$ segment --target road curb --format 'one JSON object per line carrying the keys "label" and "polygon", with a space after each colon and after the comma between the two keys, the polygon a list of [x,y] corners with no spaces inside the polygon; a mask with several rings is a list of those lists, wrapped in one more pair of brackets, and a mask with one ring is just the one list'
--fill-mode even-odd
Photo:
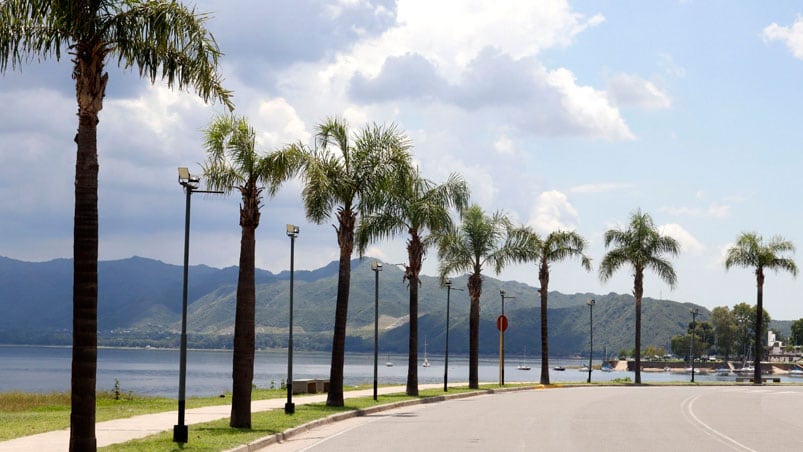
{"label": "road curb", "polygon": [[396,402],[335,414],[300,425],[282,432],[267,436],[224,452],[252,452],[276,443],[280,443],[316,427],[356,417],[365,416],[397,408],[421,404],[434,403],[482,395],[538,389],[539,385],[480,390],[468,392],[442,395]]}

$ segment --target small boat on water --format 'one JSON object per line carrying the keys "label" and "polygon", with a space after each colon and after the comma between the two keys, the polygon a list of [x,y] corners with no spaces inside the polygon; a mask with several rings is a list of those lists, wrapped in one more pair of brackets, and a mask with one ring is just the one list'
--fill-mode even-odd
{"label": "small boat on water", "polygon": [[430,367],[431,365],[430,361],[428,360],[427,347],[427,342],[425,338],[424,345],[424,359],[422,365],[422,367]]}
{"label": "small boat on water", "polygon": [[553,367],[553,370],[558,371],[565,371],[566,369],[565,367],[561,366],[557,366]]}
{"label": "small boat on water", "polygon": [[613,367],[608,363],[604,363],[601,367],[601,371],[606,372],[611,372],[613,371]]}
{"label": "small boat on water", "polygon": [[391,360],[390,362],[389,353],[387,353],[386,361],[385,366],[388,367],[393,367],[394,364]]}
{"label": "small boat on water", "polygon": [[798,367],[790,369],[788,375],[790,377],[803,378],[803,370],[799,367]]}
{"label": "small boat on water", "polygon": [[732,373],[731,372],[730,368],[726,367],[715,368],[714,371],[715,375],[720,376],[728,376]]}
{"label": "small boat on water", "polygon": [[589,367],[586,365],[585,365],[578,369],[581,373],[582,372],[588,373],[589,371]]}
{"label": "small boat on water", "polygon": [[527,365],[525,360],[526,356],[526,346],[522,355],[521,361],[519,363],[517,367],[518,370],[527,371],[531,370],[531,368],[528,364]]}
{"label": "small boat on water", "polygon": [[752,366],[746,366],[739,369],[734,370],[733,372],[740,376],[749,376],[754,374],[755,368]]}

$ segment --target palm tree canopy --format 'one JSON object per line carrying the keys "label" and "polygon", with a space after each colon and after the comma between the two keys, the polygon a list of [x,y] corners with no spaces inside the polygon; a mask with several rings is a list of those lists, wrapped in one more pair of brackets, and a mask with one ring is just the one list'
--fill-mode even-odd
{"label": "palm tree canopy", "polygon": [[412,144],[404,133],[394,124],[388,125],[369,124],[351,137],[345,120],[338,118],[330,118],[318,126],[316,145],[312,150],[301,144],[290,145],[285,151],[296,153],[302,160],[302,176],[304,184],[302,195],[308,219],[318,224],[328,219],[336,205],[345,210],[355,209],[359,212],[373,211],[368,201],[376,198],[362,195],[380,190],[388,178],[398,178],[411,171],[409,150]]}
{"label": "palm tree canopy", "polygon": [[794,276],[797,276],[797,266],[791,258],[784,257],[783,254],[795,252],[795,247],[793,243],[779,236],[774,236],[765,244],[763,237],[755,232],[747,232],[741,234],[737,240],[736,244],[728,249],[725,264],[726,270],[734,266],[755,268],[757,273],[760,269],[786,270]]}
{"label": "palm tree canopy", "polygon": [[[15,68],[31,60],[53,57],[60,60],[62,51],[69,49],[70,54],[101,49],[103,55],[115,55],[121,68],[138,68],[140,76],[147,76],[153,83],[158,77],[166,80],[169,87],[192,88],[207,102],[210,98],[219,100],[232,110],[231,92],[222,87],[222,80],[217,71],[218,59],[221,53],[214,38],[204,26],[208,16],[194,11],[175,1],[132,0],[62,1],[36,0],[7,0],[0,3],[0,72],[5,72],[9,66]],[[94,49],[84,49],[85,45],[92,45]]]}
{"label": "palm tree canopy", "polygon": [[575,231],[565,231],[561,230],[550,232],[545,238],[541,238],[531,227],[524,226],[511,231],[508,240],[510,251],[505,257],[512,262],[542,262],[548,264],[552,262],[558,262],[573,257],[578,256],[584,269],[591,271],[591,259],[583,253],[587,244],[586,240]]}
{"label": "palm tree canopy", "polygon": [[499,211],[490,216],[486,215],[480,206],[474,204],[463,211],[461,216],[462,222],[459,227],[438,235],[436,240],[439,245],[439,255],[440,263],[439,268],[440,278],[443,282],[449,274],[460,273],[480,274],[486,264],[491,265],[496,269],[500,269],[509,259],[508,254],[510,250],[504,247],[507,234],[512,228],[510,220]]}
{"label": "palm tree canopy", "polygon": [[256,149],[256,133],[245,118],[232,115],[223,115],[216,118],[204,131],[207,158],[203,167],[209,189],[229,192],[235,188],[244,194],[249,190],[261,191],[265,188],[272,197],[284,181],[292,177],[298,169],[299,161],[290,153],[273,152],[268,154],[261,154]]}
{"label": "palm tree canopy", "polygon": [[657,229],[650,215],[639,210],[632,214],[629,226],[626,230],[614,229],[606,231],[604,238],[605,247],[614,246],[604,257],[599,268],[599,276],[602,281],[609,280],[617,270],[629,263],[638,272],[650,269],[656,272],[671,288],[675,286],[677,279],[676,274],[670,262],[661,255],[668,254],[675,257],[680,252],[680,244],[672,237],[661,235]]}
{"label": "palm tree canopy", "polygon": [[451,174],[445,183],[437,184],[422,177],[417,168],[400,180],[388,179],[386,189],[373,192],[379,198],[366,201],[375,209],[363,217],[357,231],[357,239],[360,255],[364,253],[368,244],[374,241],[386,239],[405,233],[414,234],[423,240],[425,246],[431,246],[433,235],[424,236],[427,230],[436,234],[447,231],[452,227],[451,208],[462,211],[468,203],[469,189],[464,179],[457,174]]}

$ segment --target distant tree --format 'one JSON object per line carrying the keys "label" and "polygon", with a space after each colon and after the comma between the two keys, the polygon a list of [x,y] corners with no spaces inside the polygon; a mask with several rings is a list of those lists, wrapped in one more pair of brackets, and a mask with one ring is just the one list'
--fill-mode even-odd
{"label": "distant tree", "polygon": [[70,434],[70,450],[96,450],[95,426],[97,342],[98,174],[97,131],[109,76],[105,66],[110,59],[125,68],[134,68],[153,83],[158,78],[166,79],[169,87],[192,88],[205,100],[216,98],[231,107],[231,93],[222,87],[217,70],[219,48],[205,26],[206,17],[176,1],[115,0],[87,1],[6,0],[0,3],[0,73],[5,73],[9,66],[16,68],[27,62],[52,57],[60,61],[63,52],[70,54],[77,106],[78,129],[74,139],[76,146],[73,258],[73,325]]}
{"label": "distant tree", "polygon": [[469,328],[469,387],[476,390],[479,386],[478,370],[479,342],[480,299],[482,291],[482,272],[487,264],[492,266],[497,275],[509,259],[510,250],[506,246],[507,235],[512,226],[509,219],[499,212],[487,216],[479,205],[472,205],[462,212],[460,225],[455,229],[437,236],[440,280],[444,281],[450,275],[461,272],[468,273],[468,289],[470,301]]}
{"label": "distant tree", "polygon": [[645,349],[644,355],[650,359],[654,359],[656,356],[660,358],[666,354],[664,347],[657,346],[653,345],[648,345]]}
{"label": "distant tree", "polygon": [[715,342],[714,333],[713,327],[711,323],[707,321],[697,321],[696,326],[690,321],[688,325],[687,333],[691,334],[693,330],[699,340],[706,344],[705,351],[709,350],[713,346]]}
{"label": "distant tree", "polygon": [[436,184],[422,177],[417,168],[409,174],[402,174],[400,179],[388,179],[388,184],[381,190],[376,190],[373,194],[379,198],[370,204],[378,206],[374,211],[362,218],[356,232],[360,256],[370,242],[406,233],[408,237],[407,244],[408,261],[405,267],[405,279],[409,284],[409,322],[408,367],[406,394],[410,396],[418,396],[418,292],[420,282],[419,276],[427,248],[434,244],[434,237],[453,228],[450,212],[453,208],[460,211],[466,207],[469,197],[469,189],[463,178],[454,173],[442,184]]}
{"label": "distant tree", "polygon": [[253,382],[255,346],[255,304],[256,300],[255,275],[255,233],[260,221],[263,193],[273,196],[282,183],[294,175],[298,165],[284,154],[278,152],[263,154],[256,150],[256,134],[245,118],[232,115],[224,115],[213,120],[204,132],[205,146],[207,157],[203,170],[209,189],[230,192],[236,190],[240,195],[239,224],[241,228],[241,238],[234,329],[232,385],[232,400],[230,426],[237,428],[251,428],[251,394]]}
{"label": "distant tree", "polygon": [[[791,258],[784,256],[788,253],[794,253],[795,247],[793,243],[778,236],[773,237],[765,244],[762,236],[755,233],[742,233],[738,238],[736,244],[728,249],[725,264],[726,270],[735,266],[753,268],[756,276],[757,291],[756,316],[755,326],[763,326],[763,297],[764,269],[784,270],[796,277],[797,271],[797,266]],[[757,327],[755,331],[754,342],[754,384],[761,385],[762,332],[767,330]]]}
{"label": "distant tree", "polygon": [[574,231],[554,231],[543,237],[539,236],[533,229],[525,226],[512,231],[509,238],[509,245],[513,254],[513,260],[519,262],[534,262],[538,269],[540,303],[541,369],[540,384],[550,384],[549,377],[548,322],[548,290],[550,275],[550,266],[554,263],[574,257],[578,257],[581,265],[587,271],[591,270],[590,258],[583,253],[587,244],[584,238]]}
{"label": "distant tree", "polygon": [[714,343],[716,346],[718,354],[723,355],[724,360],[728,361],[729,357],[735,354],[737,338],[737,325],[732,313],[727,306],[721,306],[713,309],[711,317],[711,321],[714,332]]}
{"label": "distant tree", "polygon": [[803,317],[793,322],[791,327],[791,331],[790,342],[794,345],[798,346],[803,345]]}
{"label": "distant tree", "polygon": [[[691,334],[672,336],[671,343],[672,353],[678,356],[684,356],[688,361],[689,353],[692,351],[690,346]],[[708,354],[708,344],[700,339],[699,337],[695,337],[694,344],[694,350],[693,350],[695,358]]]}
{"label": "distant tree", "polygon": [[666,255],[675,256],[679,253],[680,246],[676,240],[668,236],[660,235],[650,215],[637,210],[631,216],[628,228],[624,230],[616,229],[610,229],[605,233],[604,240],[606,249],[613,246],[604,257],[599,268],[600,279],[605,282],[612,277],[615,271],[629,264],[633,269],[634,283],[633,293],[635,300],[635,384],[641,384],[641,317],[643,292],[644,270],[651,269],[656,272],[660,278],[672,287],[676,284],[677,277],[671,263],[662,256]]}

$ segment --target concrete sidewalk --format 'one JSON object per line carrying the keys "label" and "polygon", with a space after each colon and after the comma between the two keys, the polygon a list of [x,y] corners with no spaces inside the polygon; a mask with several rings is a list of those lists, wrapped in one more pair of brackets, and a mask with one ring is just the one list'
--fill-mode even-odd
{"label": "concrete sidewalk", "polygon": [[[101,447],[147,436],[164,431],[172,431],[178,417],[177,411],[171,411],[119,419],[97,423],[96,430],[97,446]],[[69,428],[9,440],[0,443],[0,452],[12,451],[17,452],[29,451],[33,452],[69,450]],[[185,424],[192,425],[230,417],[231,405],[220,405],[185,410]],[[252,402],[252,412],[264,411],[284,408],[285,398],[258,400]],[[294,395],[293,402],[297,405],[326,402],[327,393],[312,395]],[[354,398],[373,395],[373,389],[353,391],[344,391],[344,398]],[[403,393],[406,388],[402,385],[378,388],[378,394]],[[439,384],[418,385],[420,389],[424,389],[443,386]]]}

